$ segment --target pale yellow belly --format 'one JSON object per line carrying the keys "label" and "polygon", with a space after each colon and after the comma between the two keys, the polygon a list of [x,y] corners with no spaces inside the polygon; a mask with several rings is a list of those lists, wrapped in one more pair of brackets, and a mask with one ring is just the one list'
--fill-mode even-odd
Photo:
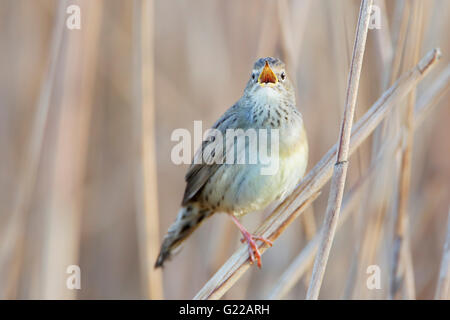
{"label": "pale yellow belly", "polygon": [[277,199],[282,199],[286,196],[291,193],[304,174],[306,169],[308,157],[308,147],[306,136],[288,150],[284,150],[280,149],[279,157],[273,161],[278,164],[277,170],[272,172],[274,174],[262,174],[261,170],[263,166],[259,164],[250,165],[232,164],[223,164],[211,178],[202,191],[202,202],[209,205],[214,211],[218,211],[231,213],[237,216],[241,216],[247,213],[263,209]]}

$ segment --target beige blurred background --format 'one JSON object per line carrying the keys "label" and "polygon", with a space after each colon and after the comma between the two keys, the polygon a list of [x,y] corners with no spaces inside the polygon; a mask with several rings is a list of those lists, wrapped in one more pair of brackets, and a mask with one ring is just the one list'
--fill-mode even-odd
{"label": "beige blurred background", "polygon": [[[287,63],[288,74],[295,82],[298,108],[303,114],[310,144],[309,170],[337,140],[345,98],[345,90],[360,1],[180,0],[157,0],[146,2],[127,0],[0,0],[0,299],[78,298],[83,299],[109,299],[152,298],[191,299],[239,245],[239,234],[229,218],[219,214],[211,218],[187,240],[182,251],[159,273],[153,273],[154,250],[178,212],[185,186],[184,179],[187,165],[175,165],[170,157],[174,142],[169,138],[174,129],[185,128],[192,132],[194,120],[202,120],[205,130],[242,95],[254,60],[264,56],[278,56]],[[411,190],[409,200],[409,226],[416,299],[433,299],[442,256],[450,200],[450,117],[448,91],[438,102],[414,136]],[[389,254],[394,218],[390,209],[383,218],[378,251],[368,263],[381,266],[382,288],[373,292],[366,289],[365,263],[356,275],[351,270],[364,236],[372,227],[365,218],[379,209],[379,204],[361,202],[361,208],[337,231],[320,296],[324,299],[357,298],[386,299],[388,290]],[[282,273],[310,239],[311,221],[299,217],[263,256],[263,269],[251,268],[224,296],[228,299],[258,299],[267,297]],[[355,119],[359,119],[386,89],[387,60],[395,54],[391,39],[398,24],[398,1],[374,1],[382,8],[381,29],[369,30]],[[449,63],[450,0],[423,0],[420,57],[434,47],[440,47],[444,57],[417,89],[417,99]],[[369,165],[372,143],[370,138],[350,160],[347,189],[357,181]],[[317,227],[321,226],[328,196],[328,186],[307,213]],[[81,9],[81,30],[66,29],[67,5],[78,4]],[[81,290],[70,290],[66,288],[67,265],[79,265],[81,270]],[[304,299],[310,277],[307,272],[285,298]],[[244,225],[253,231],[264,218],[264,214],[256,213],[243,218]],[[395,180],[393,176],[377,186],[391,190]],[[369,187],[366,199],[380,191]],[[386,164],[395,160],[386,157]],[[162,275],[162,288],[158,279]]]}

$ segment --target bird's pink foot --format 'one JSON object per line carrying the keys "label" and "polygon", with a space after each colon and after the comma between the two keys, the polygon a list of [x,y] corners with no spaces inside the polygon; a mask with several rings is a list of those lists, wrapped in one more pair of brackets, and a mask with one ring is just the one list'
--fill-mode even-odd
{"label": "bird's pink foot", "polygon": [[255,236],[248,232],[239,222],[234,216],[231,216],[233,220],[240,230],[244,237],[241,240],[242,243],[247,242],[248,246],[249,255],[251,263],[255,263],[255,259],[257,261],[257,265],[260,269],[262,265],[261,260],[261,254],[258,249],[258,247],[256,243],[257,239],[265,243],[270,246],[274,244],[269,240],[265,238],[259,236]]}
{"label": "bird's pink foot", "polygon": [[[255,239],[253,240],[258,240],[263,242],[267,244],[268,246],[272,247],[273,243],[273,242],[263,237],[252,235],[250,233],[251,238]],[[246,240],[246,238],[241,238],[240,240],[243,244]]]}
{"label": "bird's pink foot", "polygon": [[258,247],[255,240],[259,240],[265,243],[270,246],[274,244],[269,240],[259,236],[255,236],[246,231],[241,233],[245,236],[241,240],[242,243],[247,242],[248,246],[249,253],[250,259],[252,263],[255,262],[255,258],[257,261],[257,265],[260,269],[262,264],[261,261],[261,255],[258,249]]}

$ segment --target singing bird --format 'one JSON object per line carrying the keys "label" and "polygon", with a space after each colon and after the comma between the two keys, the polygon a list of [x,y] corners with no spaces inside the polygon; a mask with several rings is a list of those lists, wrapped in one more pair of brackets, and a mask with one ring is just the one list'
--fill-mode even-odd
{"label": "singing bird", "polygon": [[[308,157],[308,145],[302,117],[296,106],[294,89],[292,83],[286,73],[285,64],[277,58],[267,57],[256,61],[242,97],[222,115],[212,128],[223,134],[223,139],[215,139],[217,135],[207,136],[195,156],[185,178],[187,184],[182,202],[182,207],[177,216],[176,220],[170,227],[164,238],[155,267],[163,266],[164,261],[169,258],[186,238],[208,217],[217,212],[227,213],[239,229],[243,236],[242,242],[247,241],[251,264],[257,260],[258,267],[261,267],[261,257],[256,241],[262,241],[271,246],[272,242],[267,239],[252,235],[237,219],[248,213],[263,209],[275,201],[281,201],[292,192],[303,176],[306,168]],[[231,146],[235,152],[233,160],[227,159],[230,155],[226,152],[215,152],[215,146],[220,143],[230,148],[229,140],[234,143],[235,139],[226,139],[230,132],[238,131],[245,134],[250,129],[268,131],[271,138],[270,132],[276,129],[278,138],[277,149],[273,147],[267,154],[269,162],[263,162],[261,157],[257,156],[255,163],[236,162],[237,158],[249,157],[249,153],[261,151],[261,136],[257,135],[258,148],[251,148],[251,142],[246,140],[242,147]],[[268,174],[263,174],[261,169],[269,163],[277,163],[277,170]]]}

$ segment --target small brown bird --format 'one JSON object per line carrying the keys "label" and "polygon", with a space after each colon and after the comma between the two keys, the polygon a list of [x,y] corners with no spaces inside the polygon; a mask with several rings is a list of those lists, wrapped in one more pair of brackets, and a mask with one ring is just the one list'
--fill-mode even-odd
{"label": "small brown bird", "polygon": [[[194,160],[185,177],[187,184],[182,203],[182,207],[178,214],[176,221],[172,224],[164,238],[155,266],[159,268],[174,251],[205,219],[217,212],[228,213],[243,235],[249,247],[249,257],[252,262],[256,261],[261,268],[261,256],[256,244],[257,240],[273,245],[269,240],[252,235],[239,222],[237,218],[251,212],[263,209],[274,201],[281,200],[290,194],[303,176],[306,168],[308,156],[308,145],[302,117],[296,107],[294,90],[291,82],[286,74],[284,63],[275,58],[267,57],[256,61],[243,95],[236,104],[226,111],[212,127],[222,134],[222,138],[216,139],[217,135],[209,135],[195,155]],[[252,148],[251,142],[246,142],[240,147],[235,145],[234,138],[227,139],[232,131],[235,135],[246,135],[249,129],[269,131],[268,136],[275,137],[275,130],[278,135],[277,150],[271,144],[268,148],[272,152],[266,152],[269,161],[265,162],[260,155],[261,149],[261,137],[257,135],[258,148]],[[258,152],[256,163],[243,163],[235,160],[250,157]],[[269,165],[277,164],[276,169],[269,174],[263,174],[261,169]],[[225,149],[236,151],[232,154],[225,152],[214,152],[219,145],[225,145]]]}

